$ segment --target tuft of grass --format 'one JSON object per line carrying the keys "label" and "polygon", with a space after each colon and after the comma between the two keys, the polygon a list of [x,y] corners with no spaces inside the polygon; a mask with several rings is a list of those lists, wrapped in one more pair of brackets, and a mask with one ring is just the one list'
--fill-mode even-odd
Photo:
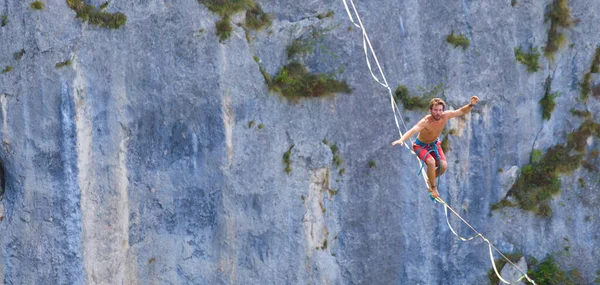
{"label": "tuft of grass", "polygon": [[596,47],[595,54],[590,67],[590,71],[585,74],[583,80],[580,84],[580,88],[581,98],[585,102],[589,96],[590,92],[593,92],[594,96],[600,96],[600,90],[596,91],[598,86],[592,88],[590,81],[591,81],[591,77],[592,73],[598,73],[600,69],[600,47]]}
{"label": "tuft of grass", "polygon": [[76,12],[76,17],[80,19],[84,22],[87,22],[91,25],[100,26],[98,27],[113,29],[118,29],[126,23],[127,18],[124,14],[119,12],[115,13],[111,13],[103,12],[103,8],[97,8],[94,6],[85,4],[82,0],[66,0],[67,4],[70,8]]}
{"label": "tuft of grass", "polygon": [[4,74],[9,72],[13,70],[12,66],[8,65],[10,66],[6,66],[1,72]]}
{"label": "tuft of grass", "polygon": [[0,26],[3,27],[7,25],[8,23],[8,19],[6,14],[3,14],[1,17]]}
{"label": "tuft of grass", "polygon": [[40,1],[34,1],[36,2],[32,2],[30,5],[31,8],[37,10],[43,10],[44,6],[44,3]]}
{"label": "tuft of grass", "polygon": [[283,163],[287,166],[285,166],[284,170],[287,174],[291,173],[292,170],[290,165],[291,163],[291,150],[293,149],[294,145],[293,143],[289,148],[287,152],[284,153],[283,158]]}
{"label": "tuft of grass", "polygon": [[313,52],[314,50],[313,43],[309,39],[305,39],[299,38],[300,39],[296,39],[288,46],[287,51],[288,59],[292,59],[294,56],[299,55],[305,55]]}
{"label": "tuft of grass", "polygon": [[19,51],[14,53],[14,57],[17,61],[21,60],[25,53],[25,51],[26,50],[22,49]]}
{"label": "tuft of grass", "polygon": [[71,64],[71,62],[69,58],[68,60],[67,60],[63,62],[56,63],[55,67],[57,68],[61,68],[65,66],[70,66]]}
{"label": "tuft of grass", "polygon": [[576,151],[580,152],[584,151],[586,143],[587,138],[591,136],[600,137],[600,124],[596,123],[590,119],[586,119],[580,126],[577,131],[569,134],[567,140],[568,145],[572,147]]}
{"label": "tuft of grass", "polygon": [[248,126],[248,128],[252,128],[255,124],[255,122],[256,121],[253,120],[249,121]]}
{"label": "tuft of grass", "polygon": [[343,168],[339,170],[338,173],[340,176],[343,176],[345,172],[345,168]]}
{"label": "tuft of grass", "polygon": [[542,116],[543,120],[549,120],[551,116],[551,114],[555,108],[556,107],[555,98],[559,96],[560,96],[560,92],[558,92],[550,93],[552,80],[550,76],[548,76],[546,80],[545,87],[545,94],[544,96],[539,102],[542,108]]}
{"label": "tuft of grass", "polygon": [[259,57],[257,56],[253,56],[254,61],[257,63],[261,62],[260,61]]}
{"label": "tuft of grass", "polygon": [[587,119],[591,119],[592,117],[592,116],[591,112],[587,111],[588,110],[583,111],[581,110],[577,110],[574,108],[573,107],[570,111],[572,115]]}
{"label": "tuft of grass", "polygon": [[225,17],[215,23],[216,33],[216,34],[219,38],[220,43],[228,38],[229,38],[233,30],[233,28],[231,25],[229,17]]}
{"label": "tuft of grass", "polygon": [[148,264],[153,264],[156,260],[156,258],[151,258],[148,260]]}
{"label": "tuft of grass", "polygon": [[396,88],[394,95],[396,102],[401,102],[405,109],[409,110],[426,109],[429,107],[429,102],[432,98],[426,97],[411,96],[408,89],[405,85],[401,85]]}
{"label": "tuft of grass", "polygon": [[258,129],[262,129],[266,126],[265,125],[261,123],[261,125],[260,123],[257,127]]}
{"label": "tuft of grass", "polygon": [[369,168],[376,168],[376,162],[374,160],[370,160],[368,166],[369,164]]}
{"label": "tuft of grass", "polygon": [[245,26],[250,29],[259,30],[270,26],[272,21],[272,16],[264,12],[259,4],[255,4],[255,5],[246,11],[246,19]]}
{"label": "tuft of grass", "polygon": [[469,39],[463,34],[455,35],[453,30],[446,38],[446,41],[454,46],[455,48],[460,46],[461,47],[465,50],[467,49],[470,43]]}
{"label": "tuft of grass", "polygon": [[331,11],[331,10],[326,13],[322,13],[317,15],[317,18],[320,19],[330,18],[333,17],[334,13],[334,11]]}
{"label": "tuft of grass", "polygon": [[573,26],[575,22],[570,15],[570,9],[568,6],[568,0],[554,0],[547,8],[548,11],[545,16],[545,20],[546,22],[550,21],[550,25],[547,42],[544,52],[545,56],[551,59],[553,58],[553,54],[566,44],[566,38],[559,30],[559,28],[567,28]]}
{"label": "tuft of grass", "polygon": [[[539,284],[560,284],[567,285],[584,284],[583,280],[578,270],[574,269],[567,272],[563,271],[556,263],[551,256],[550,256],[537,266],[531,266],[535,268],[528,271],[528,275]],[[527,284],[531,284],[526,279]]]}
{"label": "tuft of grass", "polygon": [[517,61],[518,61],[527,66],[527,71],[532,73],[537,71],[540,67],[538,62],[540,55],[536,48],[532,48],[531,46],[528,52],[523,52],[520,47],[518,47],[514,49],[514,53]]}
{"label": "tuft of grass", "polygon": [[345,81],[339,81],[332,75],[309,73],[305,66],[298,62],[294,61],[282,67],[274,79],[270,80],[270,76],[265,76],[266,71],[263,74],[270,90],[281,93],[285,97],[293,99],[303,97],[322,97],[339,93],[351,93],[351,89]]}

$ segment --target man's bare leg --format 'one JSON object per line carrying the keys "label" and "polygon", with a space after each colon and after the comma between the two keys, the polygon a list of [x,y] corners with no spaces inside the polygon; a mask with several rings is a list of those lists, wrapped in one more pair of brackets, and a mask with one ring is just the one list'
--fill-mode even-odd
{"label": "man's bare leg", "polygon": [[430,157],[426,160],[427,168],[427,174],[429,182],[430,187],[429,192],[431,192],[433,198],[438,198],[439,194],[437,190],[436,179],[436,171],[435,160],[431,157]]}

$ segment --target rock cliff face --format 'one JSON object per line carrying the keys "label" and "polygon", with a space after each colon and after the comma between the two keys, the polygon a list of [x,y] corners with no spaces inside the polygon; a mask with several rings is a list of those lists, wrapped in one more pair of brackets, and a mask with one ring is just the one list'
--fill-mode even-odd
{"label": "rock cliff face", "polygon": [[[478,240],[463,244],[449,232],[441,206],[430,203],[415,158],[405,149],[389,145],[398,137],[386,91],[371,79],[364,61],[360,32],[348,21],[342,1],[258,1],[273,20],[268,27],[258,30],[243,28],[245,12],[231,15],[232,33],[220,42],[214,24],[222,18],[197,1],[141,0],[109,2],[106,12],[126,14],[126,23],[118,29],[107,29],[80,20],[64,0],[46,0],[42,10],[34,10],[28,2],[7,0],[0,7],[0,14],[5,15],[0,32],[0,101],[2,116],[3,219],[0,223],[0,277],[11,284],[487,284],[490,267],[486,244]],[[552,256],[562,270],[576,269],[584,284],[595,282],[600,261],[598,171],[582,167],[560,176],[561,192],[548,200],[553,214],[547,219],[516,207],[491,211],[491,205],[503,199],[536,148],[543,151],[562,142],[584,121],[570,109],[588,111],[596,121],[600,110],[597,96],[582,101],[579,90],[600,43],[600,1],[590,0],[569,1],[570,14],[578,21],[570,28],[559,28],[568,42],[549,59],[541,55],[537,73],[515,60],[514,48],[545,47],[551,23],[544,20],[549,1],[437,1],[409,0],[405,1],[361,1],[356,4],[391,86],[405,85],[414,94],[432,93],[445,99],[453,110],[467,103],[472,94],[481,100],[472,113],[449,122],[448,172],[441,179],[440,195],[505,253],[521,253],[528,262]],[[325,97],[289,99],[270,91],[261,70],[273,76],[291,60],[300,61],[312,73],[329,74],[347,82],[354,92]],[[543,120],[540,104],[548,77],[552,78],[551,92],[560,92],[550,120]],[[455,48],[444,39],[452,32],[465,35],[471,43],[466,49]],[[598,137],[587,136],[585,154],[597,166]],[[427,113],[401,109],[409,127]],[[288,47],[298,40],[306,49],[289,59]],[[454,218],[451,222],[461,234],[470,235],[469,229]],[[598,73],[590,73],[592,87],[599,85]],[[281,157],[288,151],[290,173]],[[93,0],[85,4],[99,7],[104,2]]]}

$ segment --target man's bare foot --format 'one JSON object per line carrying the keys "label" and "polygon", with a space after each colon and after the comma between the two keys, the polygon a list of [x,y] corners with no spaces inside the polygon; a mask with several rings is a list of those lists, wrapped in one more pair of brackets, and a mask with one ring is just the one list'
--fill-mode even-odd
{"label": "man's bare foot", "polygon": [[439,198],[440,196],[437,190],[437,188],[434,184],[434,186],[431,186],[428,191],[429,191],[434,199]]}

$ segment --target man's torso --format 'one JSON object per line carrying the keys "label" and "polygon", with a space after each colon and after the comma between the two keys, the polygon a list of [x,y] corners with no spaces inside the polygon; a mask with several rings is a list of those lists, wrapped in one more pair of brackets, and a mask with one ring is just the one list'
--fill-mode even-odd
{"label": "man's torso", "polygon": [[423,120],[424,120],[425,127],[419,133],[417,139],[424,143],[431,143],[435,141],[439,136],[444,128],[449,118],[446,114],[442,114],[441,118],[437,121],[430,115],[426,116]]}

